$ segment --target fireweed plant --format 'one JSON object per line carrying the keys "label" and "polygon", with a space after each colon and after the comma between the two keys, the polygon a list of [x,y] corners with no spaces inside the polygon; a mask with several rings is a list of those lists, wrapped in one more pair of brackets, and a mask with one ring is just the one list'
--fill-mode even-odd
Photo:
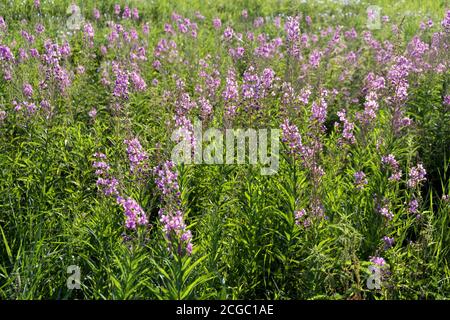
{"label": "fireweed plant", "polygon": [[[304,3],[284,1],[171,1],[99,1],[2,1],[0,9],[0,293],[1,299],[440,299],[450,296],[450,200],[449,191],[450,111],[449,68],[450,11],[441,0],[424,4],[418,1],[321,1]],[[279,169],[273,175],[261,175],[261,164],[185,164],[172,161],[170,152],[184,138],[193,149],[206,142],[195,137],[194,123],[200,121],[206,129],[280,129]],[[67,288],[67,267],[79,266],[81,290]],[[379,277],[379,288],[368,285],[373,276]],[[367,7],[377,5],[379,15]],[[183,133],[173,139],[173,132]]]}

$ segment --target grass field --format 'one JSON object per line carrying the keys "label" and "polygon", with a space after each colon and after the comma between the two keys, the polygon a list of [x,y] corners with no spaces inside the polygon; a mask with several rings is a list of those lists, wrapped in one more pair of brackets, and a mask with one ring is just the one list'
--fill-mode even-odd
{"label": "grass field", "polygon": [[[0,299],[447,299],[450,295],[450,94],[449,83],[450,7],[447,1],[343,1],[283,1],[279,0],[215,1],[122,1],[4,0],[0,6]],[[239,145],[249,149],[239,155]]]}

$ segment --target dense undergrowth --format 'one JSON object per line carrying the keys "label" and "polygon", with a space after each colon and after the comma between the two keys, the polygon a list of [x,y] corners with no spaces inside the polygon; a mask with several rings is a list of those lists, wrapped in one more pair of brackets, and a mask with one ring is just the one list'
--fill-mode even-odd
{"label": "dense undergrowth", "polygon": [[[450,12],[443,1],[376,1],[369,3],[362,1],[130,1],[126,3],[77,1],[80,11],[67,0],[40,1],[2,1],[0,10],[0,299],[446,299],[450,293],[450,223],[449,174],[450,129],[449,54]],[[201,143],[194,135],[194,126],[200,119],[204,128],[281,129],[279,165],[274,175],[261,175],[261,164],[174,164],[170,161],[175,142],[170,137],[178,128],[195,147]],[[67,287],[68,266],[79,266],[81,288],[72,290]]]}

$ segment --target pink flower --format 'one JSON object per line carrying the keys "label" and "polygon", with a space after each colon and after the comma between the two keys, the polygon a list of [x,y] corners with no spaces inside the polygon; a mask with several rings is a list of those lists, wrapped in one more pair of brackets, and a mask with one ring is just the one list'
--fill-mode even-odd
{"label": "pink flower", "polygon": [[385,259],[381,257],[370,257],[370,261],[374,264],[380,266],[384,266],[386,263]]}
{"label": "pink flower", "polygon": [[422,164],[418,164],[416,167],[412,167],[410,170],[409,175],[410,179],[407,181],[407,185],[409,188],[413,188],[423,181],[426,180],[426,171]]}
{"label": "pink flower", "polygon": [[97,113],[97,112],[96,108],[92,108],[89,112],[89,114],[88,112],[89,117],[94,119],[96,117]]}
{"label": "pink flower", "polygon": [[29,83],[25,83],[23,86],[23,93],[26,97],[31,98],[33,94],[33,90],[32,86]]}
{"label": "pink flower", "polygon": [[221,18],[217,18],[217,17],[213,19],[213,26],[215,29],[219,29],[222,25],[222,23],[220,19]]}
{"label": "pink flower", "polygon": [[94,8],[93,11],[93,16],[95,20],[99,20],[100,18],[100,11],[96,8]]}

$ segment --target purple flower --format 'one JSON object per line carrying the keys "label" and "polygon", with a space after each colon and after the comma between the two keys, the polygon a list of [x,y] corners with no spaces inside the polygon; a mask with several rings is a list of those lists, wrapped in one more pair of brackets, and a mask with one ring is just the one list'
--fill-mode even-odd
{"label": "purple flower", "polygon": [[371,72],[366,76],[365,81],[366,85],[365,90],[372,91],[375,93],[385,88],[385,78],[381,76],[378,76]]}
{"label": "purple flower", "polygon": [[149,23],[145,23],[144,25],[143,23],[142,30],[145,35],[148,35],[150,31],[150,27]]}
{"label": "purple flower", "polygon": [[[392,95],[387,100],[389,104],[393,106],[393,124],[394,132],[397,134],[403,126],[403,112],[404,114],[403,106],[406,101],[408,97],[408,87],[409,89],[408,76],[410,71],[412,67],[411,63],[406,57],[401,56],[395,58],[395,62],[388,72],[388,76],[387,77],[390,82],[393,91]],[[414,49],[411,53],[413,55],[421,55]]]}
{"label": "purple flower", "polygon": [[384,165],[386,165],[390,166],[393,170],[397,170],[399,167],[398,163],[394,156],[395,155],[390,154],[386,156],[382,156],[382,158],[381,160]]}
{"label": "purple flower", "polygon": [[155,182],[157,186],[164,196],[165,195],[174,194],[178,194],[179,190],[178,181],[178,174],[175,168],[175,164],[171,161],[166,161],[165,163],[153,169],[154,174],[156,175]]}
{"label": "purple flower", "polygon": [[59,54],[64,57],[68,57],[70,55],[71,51],[71,49],[69,44],[67,41],[63,43],[59,49]]}
{"label": "purple flower", "polygon": [[233,38],[234,32],[232,28],[231,27],[227,27],[224,31],[223,35],[225,39],[225,40],[229,41],[230,40]]}
{"label": "purple flower", "polygon": [[124,140],[124,142],[127,146],[127,149],[126,149],[130,163],[130,170],[132,174],[136,174],[138,172],[142,172],[147,166],[146,160],[148,160],[148,156],[146,152],[142,147],[138,139],[135,138],[130,140]]}
{"label": "purple flower", "polygon": [[133,8],[132,11],[132,18],[135,20],[139,20],[139,13],[137,8]]}
{"label": "purple flower", "polygon": [[97,114],[97,112],[96,108],[92,108],[89,112],[88,114],[90,118],[95,119]]}
{"label": "purple flower", "polygon": [[116,77],[115,86],[114,85],[113,96],[120,98],[127,99],[128,99],[129,91],[128,93],[129,81],[129,76],[127,72],[121,69],[119,65],[117,65],[119,64],[113,65],[113,71]]}
{"label": "purple flower", "polygon": [[389,166],[392,171],[392,175],[389,178],[390,181],[399,181],[401,178],[402,171],[399,169],[399,165],[397,161],[394,156],[395,155],[390,154],[386,156],[383,156],[381,160],[381,161],[383,165]]}
{"label": "purple flower", "polygon": [[282,134],[282,142],[287,143],[289,148],[289,153],[294,155],[303,153],[304,152],[304,148],[302,144],[302,141],[301,136],[297,127],[295,124],[290,125],[289,119],[285,119],[283,123],[281,124]]}
{"label": "purple flower", "polygon": [[66,89],[70,86],[71,82],[68,71],[58,65],[56,65],[53,70],[53,75],[58,84],[58,86],[61,92],[64,93]]}
{"label": "purple flower", "polygon": [[93,168],[97,169],[96,170],[95,173],[97,175],[106,175],[110,169],[110,167],[106,162],[102,161],[95,161],[93,164]]}
{"label": "purple flower", "polygon": [[315,49],[310,55],[309,60],[309,62],[312,67],[317,69],[319,66],[321,58],[323,54],[321,51]]}
{"label": "purple flower", "polygon": [[211,115],[212,111],[212,107],[209,101],[209,100],[204,97],[200,97],[199,100],[199,104],[201,108],[201,113],[202,119],[206,119]]}
{"label": "purple flower", "polygon": [[23,103],[27,110],[29,114],[32,114],[36,112],[38,108],[35,103],[31,102],[25,102]]}
{"label": "purple flower", "polygon": [[[239,90],[238,83],[237,83],[235,71],[233,69],[229,69],[227,74],[225,90],[223,91],[222,96],[228,106],[231,103],[236,102],[239,96]],[[230,116],[234,116],[234,113],[230,111]]]}
{"label": "purple flower", "polygon": [[102,159],[106,159],[107,158],[105,154],[99,152],[95,152],[93,156],[96,158]]}
{"label": "purple flower", "polygon": [[28,55],[25,49],[21,48],[19,48],[19,59],[20,61],[24,61],[28,59]]}
{"label": "purple flower", "polygon": [[27,32],[28,31],[22,30],[21,33],[22,37],[29,43],[31,44],[34,43],[35,38],[33,38],[35,37]]}
{"label": "purple flower", "polygon": [[180,194],[178,182],[178,175],[174,163],[170,161],[166,161],[166,162],[154,168],[153,171],[156,176],[155,181],[158,188],[162,193],[161,201],[163,204],[159,212],[160,220],[163,226],[163,231],[169,244],[169,249],[175,250],[179,255],[183,255],[185,250],[186,254],[190,255],[192,251],[192,247],[191,240],[192,236],[184,221],[184,214],[180,207]]}
{"label": "purple flower", "polygon": [[139,204],[133,199],[129,198],[125,199],[119,196],[118,195],[117,201],[123,208],[125,212],[126,218],[126,227],[130,229],[136,229],[136,225],[144,225],[148,223],[147,217],[145,213]]}
{"label": "purple flower", "polygon": [[93,156],[99,160],[93,162],[93,168],[96,169],[94,173],[98,176],[96,184],[102,191],[104,195],[109,196],[118,196],[119,193],[117,189],[119,184],[118,180],[110,175],[109,170],[110,172],[110,167],[104,160],[106,160],[106,155],[97,152]]}
{"label": "purple flower", "polygon": [[125,6],[124,9],[122,16],[123,19],[127,19],[131,18],[131,11],[129,7],[127,6]]}
{"label": "purple flower", "polygon": [[281,18],[280,16],[276,16],[274,19],[274,23],[275,27],[279,29],[281,26]]}
{"label": "purple flower", "polygon": [[258,28],[262,26],[264,23],[264,18],[262,17],[257,17],[254,21],[253,26],[255,27],[253,28]]}
{"label": "purple flower", "polygon": [[215,29],[219,29],[222,25],[222,23],[220,19],[221,18],[217,18],[217,17],[213,19],[213,26]]}
{"label": "purple flower", "polygon": [[142,77],[135,71],[131,73],[131,79],[135,89],[138,91],[145,91],[147,87],[147,85]]}
{"label": "purple flower", "polygon": [[152,65],[155,70],[159,70],[161,66],[161,62],[159,60],[155,60],[152,64]]}
{"label": "purple flower", "polygon": [[94,32],[93,26],[89,23],[88,23],[84,25],[83,29],[84,33],[84,37],[90,46],[93,46]]}
{"label": "purple flower", "polygon": [[394,238],[388,237],[389,236],[384,236],[383,239],[382,239],[385,244],[385,249],[388,249],[392,247],[394,243]]}
{"label": "purple flower", "polygon": [[114,7],[114,11],[115,15],[119,16],[118,15],[120,14],[121,8],[119,4],[115,4]]}
{"label": "purple flower", "polygon": [[229,51],[230,54],[233,58],[238,59],[242,58],[244,56],[245,50],[243,47],[237,47],[236,49],[230,48]]}
{"label": "purple flower", "polygon": [[3,17],[4,16],[0,16],[0,30],[6,31],[7,27],[7,25]]}
{"label": "purple flower", "polygon": [[379,208],[379,213],[390,221],[391,220],[394,218],[394,214],[391,212],[387,206],[385,206],[380,209]]}
{"label": "purple flower", "polygon": [[103,193],[107,196],[114,196],[118,195],[118,191],[117,188],[119,184],[117,179],[113,177],[107,178],[98,177],[96,184],[102,189]]}
{"label": "purple flower", "polygon": [[39,51],[36,48],[32,48],[29,50],[31,57],[36,58],[37,58],[41,55],[39,55]]}
{"label": "purple flower", "polygon": [[408,212],[412,214],[413,214],[417,213],[419,205],[418,201],[415,199],[413,199],[409,202],[408,207]]}
{"label": "purple flower", "polygon": [[446,106],[450,106],[450,95],[446,95],[444,98],[443,102]]}
{"label": "purple flower", "polygon": [[306,22],[309,27],[312,23],[312,18],[310,16],[306,16],[305,19]]}
{"label": "purple flower", "polygon": [[36,23],[35,30],[37,34],[39,34],[43,33],[45,31],[45,27],[42,24],[38,23],[37,25]]}
{"label": "purple flower", "polygon": [[450,10],[448,10],[447,9],[446,14],[444,18],[441,23],[442,26],[444,30],[450,30]]}
{"label": "purple flower", "polygon": [[378,266],[384,266],[386,263],[385,259],[381,257],[370,257],[370,261],[374,264]]}
{"label": "purple flower", "polygon": [[47,101],[49,100],[42,100],[40,103],[40,107],[46,112],[48,113],[48,117],[51,113],[51,106],[49,102]]}
{"label": "purple flower", "polygon": [[190,242],[186,245],[186,249],[187,255],[191,255],[193,250],[193,246],[191,242]]}
{"label": "purple flower", "polygon": [[4,61],[9,62],[7,61],[12,61],[14,60],[14,56],[11,51],[11,50],[8,46],[0,45],[0,61]]}
{"label": "purple flower", "polygon": [[96,8],[94,8],[93,11],[93,16],[95,20],[99,20],[100,18],[100,11]]}
{"label": "purple flower", "polygon": [[366,96],[366,101],[364,104],[364,110],[362,114],[360,113],[357,114],[357,117],[360,122],[367,125],[371,123],[376,117],[376,113],[379,107],[377,100],[377,95],[374,91],[370,91]]}
{"label": "purple flower", "polygon": [[302,224],[301,220],[305,215],[306,217],[306,210],[304,209],[302,209],[294,212],[295,220],[295,224],[300,225]]}
{"label": "purple flower", "polygon": [[355,138],[353,134],[354,127],[354,123],[353,123],[349,121],[348,120],[346,116],[346,111],[347,110],[343,109],[341,111],[337,112],[337,116],[338,115],[340,120],[343,125],[342,137],[348,142],[351,144],[355,142]]}
{"label": "purple flower", "polygon": [[417,166],[410,169],[409,176],[410,177],[408,181],[407,180],[407,185],[409,188],[413,188],[423,181],[426,180],[426,171],[422,164],[418,164]]}
{"label": "purple flower", "polygon": [[301,19],[297,16],[296,17],[288,16],[285,25],[285,31],[287,35],[287,40],[293,42],[294,42],[299,38],[300,32],[300,24],[299,20]]}
{"label": "purple flower", "polygon": [[159,212],[160,217],[160,221],[163,226],[163,231],[169,243],[169,249],[175,249],[179,255],[183,255],[183,246],[189,256],[192,252],[192,245],[191,241],[192,235],[190,230],[186,230],[187,227],[184,221],[183,217],[184,213],[180,210],[173,210],[161,208]]}
{"label": "purple flower", "polygon": [[31,98],[33,94],[33,90],[32,86],[29,83],[25,83],[23,86],[23,93],[26,97]]}
{"label": "purple flower", "polygon": [[327,114],[327,104],[325,100],[326,99],[321,98],[320,99],[319,103],[318,103],[314,101],[312,105],[311,110],[312,114],[310,118],[312,120],[316,120],[319,124],[323,124],[325,122]]}
{"label": "purple flower", "polygon": [[360,190],[364,188],[365,185],[367,185],[368,181],[367,181],[365,173],[361,171],[359,171],[354,174],[356,188]]}
{"label": "purple flower", "polygon": [[101,46],[100,49],[100,53],[105,56],[106,56],[107,52],[108,54],[108,50],[105,46]]}
{"label": "purple flower", "polygon": [[371,8],[368,8],[367,13],[367,18],[369,21],[370,22],[375,20],[377,16],[377,12]]}

